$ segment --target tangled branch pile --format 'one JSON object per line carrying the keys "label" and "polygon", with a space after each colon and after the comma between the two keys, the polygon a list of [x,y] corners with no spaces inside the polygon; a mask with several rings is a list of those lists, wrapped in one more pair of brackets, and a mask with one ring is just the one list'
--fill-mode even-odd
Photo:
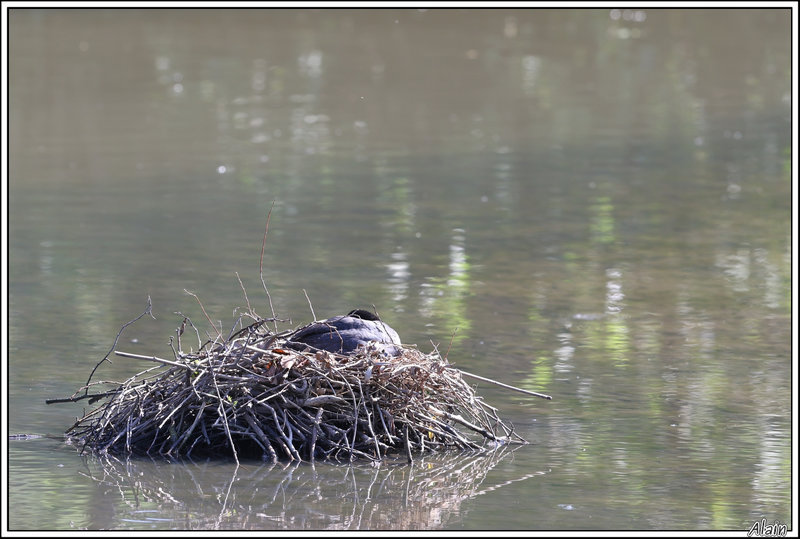
{"label": "tangled branch pile", "polygon": [[[496,409],[486,404],[462,378],[462,374],[437,353],[426,354],[405,345],[398,357],[388,357],[376,349],[362,348],[354,355],[340,355],[325,351],[295,351],[284,345],[294,332],[274,332],[268,327],[269,319],[257,318],[228,337],[208,341],[196,352],[187,353],[173,349],[173,360],[116,352],[120,356],[154,361],[158,364],[122,382],[89,382],[69,399],[58,399],[50,402],[76,401],[87,397],[90,403],[105,399],[101,406],[85,414],[66,433],[85,448],[105,453],[174,456],[209,456],[260,457],[270,461],[365,458],[378,460],[393,452],[405,452],[410,460],[417,451],[451,448],[476,449],[487,443],[527,443],[499,419]],[[90,394],[101,385],[109,389]]]}

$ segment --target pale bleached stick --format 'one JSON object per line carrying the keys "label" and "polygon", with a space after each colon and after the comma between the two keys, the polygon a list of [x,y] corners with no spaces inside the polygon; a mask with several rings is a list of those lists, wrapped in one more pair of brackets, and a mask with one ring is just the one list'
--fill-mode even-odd
{"label": "pale bleached stick", "polygon": [[549,400],[553,400],[551,396],[527,390],[513,386],[494,380],[477,375],[458,369],[462,374],[479,380],[487,382],[509,389],[519,392],[542,398]]}
{"label": "pale bleached stick", "polygon": [[115,354],[119,356],[132,358],[153,361],[182,368],[189,370],[195,370],[192,366],[171,361],[153,356],[148,356],[124,352],[118,351],[114,351]]}

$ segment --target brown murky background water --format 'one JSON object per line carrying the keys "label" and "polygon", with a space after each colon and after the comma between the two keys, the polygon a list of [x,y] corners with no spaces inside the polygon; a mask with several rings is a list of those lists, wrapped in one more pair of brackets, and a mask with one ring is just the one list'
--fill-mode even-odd
{"label": "brown murky background water", "polygon": [[[9,524],[12,529],[696,529],[748,529],[757,520],[790,522],[791,19],[789,10],[348,10],[11,10],[9,17],[9,431],[58,434],[83,411],[78,405],[45,406],[44,399],[72,394],[108,349],[121,325],[143,311],[149,294],[157,317],[129,328],[120,350],[162,354],[182,312],[199,321],[204,317],[184,288],[198,294],[209,314],[229,325],[244,300],[234,272],[239,272],[258,311],[268,314],[257,273],[267,209],[274,203],[264,269],[277,314],[300,324],[311,319],[304,288],[319,318],[372,304],[409,344],[451,346],[449,359],[467,370],[555,396],[550,403],[480,385],[480,392],[534,444],[492,457],[430,455],[409,466],[286,465],[102,461],[46,438],[9,444]],[[145,366],[119,358],[101,371],[107,379],[125,378]]]}

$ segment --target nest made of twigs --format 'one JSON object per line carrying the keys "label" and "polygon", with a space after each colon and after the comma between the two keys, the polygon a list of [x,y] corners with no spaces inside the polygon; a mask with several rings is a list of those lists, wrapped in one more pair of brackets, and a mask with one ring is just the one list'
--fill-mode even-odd
{"label": "nest made of twigs", "polygon": [[[284,345],[294,332],[272,332],[266,319],[258,318],[226,339],[209,340],[196,352],[173,351],[173,360],[116,352],[120,356],[154,361],[158,364],[120,383],[92,381],[67,401],[88,398],[91,403],[105,398],[104,404],[84,415],[67,432],[71,439],[92,450],[107,453],[178,457],[258,457],[268,460],[352,460],[359,457],[378,460],[390,454],[405,452],[410,461],[414,452],[452,448],[478,449],[489,443],[527,443],[499,418],[496,409],[486,404],[464,380],[461,373],[436,352],[426,354],[413,347],[403,346],[398,357],[389,357],[377,349],[362,347],[354,355],[340,355],[325,351],[295,351]],[[112,389],[91,394],[89,390],[109,383]]]}

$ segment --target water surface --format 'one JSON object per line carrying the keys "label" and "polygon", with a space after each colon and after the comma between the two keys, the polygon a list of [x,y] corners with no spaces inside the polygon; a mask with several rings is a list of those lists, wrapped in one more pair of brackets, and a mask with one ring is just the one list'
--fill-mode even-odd
{"label": "water surface", "polygon": [[[120,461],[87,456],[48,438],[9,444],[10,529],[270,529],[745,530],[761,518],[793,525],[790,510],[791,19],[789,10],[12,10],[10,14],[8,431],[62,433],[84,410],[78,405],[46,406],[44,399],[72,394],[109,349],[121,325],[141,313],[150,296],[157,320],[142,319],[123,334],[120,350],[163,355],[183,312],[208,330],[193,291],[213,318],[230,328],[245,300],[236,272],[260,315],[272,314],[259,281],[259,258],[266,215],[274,201],[263,269],[276,313],[297,325],[312,319],[306,293],[318,319],[372,304],[408,343],[448,350],[449,361],[469,371],[554,396],[547,402],[481,384],[479,391],[533,444],[497,455],[427,455],[411,465],[264,465],[260,463]],[[123,379],[147,366],[119,357],[99,371],[105,379]]]}

